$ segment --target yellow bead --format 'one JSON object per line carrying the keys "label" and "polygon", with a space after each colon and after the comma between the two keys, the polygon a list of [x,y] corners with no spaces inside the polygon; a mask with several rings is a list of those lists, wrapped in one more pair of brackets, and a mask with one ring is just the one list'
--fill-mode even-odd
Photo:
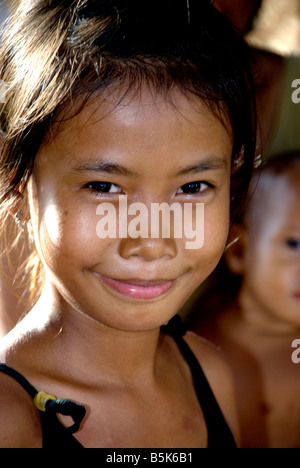
{"label": "yellow bead", "polygon": [[46,403],[50,400],[54,400],[55,402],[56,398],[55,397],[46,393],[42,391],[38,393],[37,393],[34,398],[34,403],[38,410],[45,412],[46,410]]}

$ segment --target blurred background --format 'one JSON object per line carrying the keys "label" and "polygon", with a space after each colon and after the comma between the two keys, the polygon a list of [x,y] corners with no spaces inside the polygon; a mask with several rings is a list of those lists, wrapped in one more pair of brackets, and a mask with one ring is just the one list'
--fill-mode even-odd
{"label": "blurred background", "polygon": [[247,38],[250,43],[255,46],[279,53],[286,54],[292,54],[290,53],[300,54],[300,0],[264,0],[258,17],[254,24],[254,30],[249,34]]}

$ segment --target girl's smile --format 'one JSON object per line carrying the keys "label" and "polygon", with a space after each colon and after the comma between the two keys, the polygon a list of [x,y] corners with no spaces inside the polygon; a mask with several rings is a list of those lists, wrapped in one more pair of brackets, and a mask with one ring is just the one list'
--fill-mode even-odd
{"label": "girl's smile", "polygon": [[166,281],[162,280],[150,281],[145,280],[129,279],[125,281],[111,278],[101,275],[97,275],[104,284],[118,293],[125,296],[129,297],[133,299],[142,300],[150,300],[155,299],[161,296],[169,291],[173,287],[175,280]]}

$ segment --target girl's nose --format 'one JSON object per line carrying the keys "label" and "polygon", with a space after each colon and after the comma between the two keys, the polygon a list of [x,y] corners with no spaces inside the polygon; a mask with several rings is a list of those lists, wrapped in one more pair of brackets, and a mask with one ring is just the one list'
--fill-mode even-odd
{"label": "girl's nose", "polygon": [[134,239],[129,237],[121,240],[119,250],[119,255],[125,259],[128,259],[133,256],[138,257],[147,261],[152,261],[164,258],[169,259],[174,258],[177,254],[177,248],[175,240],[171,238],[159,238],[155,239],[149,238],[140,238]]}

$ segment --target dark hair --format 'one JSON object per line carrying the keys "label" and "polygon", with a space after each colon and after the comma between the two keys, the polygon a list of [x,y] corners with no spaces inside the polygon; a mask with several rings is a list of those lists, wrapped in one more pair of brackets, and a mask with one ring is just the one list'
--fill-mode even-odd
{"label": "dark hair", "polygon": [[30,176],[38,150],[53,124],[61,120],[73,111],[71,104],[80,101],[83,106],[94,93],[114,86],[138,91],[143,83],[166,96],[176,88],[187,96],[200,98],[221,119],[226,123],[233,135],[232,216],[241,205],[251,178],[255,148],[255,101],[249,63],[249,49],[232,28],[229,21],[214,8],[208,0],[23,0],[8,24],[0,58],[0,77],[7,85],[6,101],[0,110],[0,122],[4,137],[0,161],[0,206],[12,209],[21,199]]}

